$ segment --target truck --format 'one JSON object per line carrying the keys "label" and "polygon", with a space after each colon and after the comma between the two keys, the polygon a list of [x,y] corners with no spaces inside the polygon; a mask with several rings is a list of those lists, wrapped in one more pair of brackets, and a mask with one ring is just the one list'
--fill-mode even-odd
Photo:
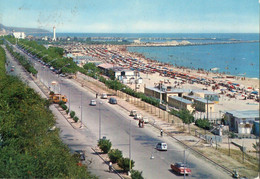
{"label": "truck", "polygon": [[66,103],[68,101],[66,96],[65,95],[57,94],[56,94],[52,92],[50,92],[49,97],[53,103],[60,103],[58,102],[62,101]]}

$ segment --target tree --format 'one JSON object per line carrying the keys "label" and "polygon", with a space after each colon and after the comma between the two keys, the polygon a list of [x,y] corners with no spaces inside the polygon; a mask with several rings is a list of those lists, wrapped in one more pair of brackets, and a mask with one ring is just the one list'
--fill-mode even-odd
{"label": "tree", "polygon": [[108,153],[109,158],[112,163],[116,163],[121,157],[122,159],[122,151],[121,151],[117,149],[113,149],[109,151],[111,152]]}
{"label": "tree", "polygon": [[110,140],[106,139],[100,139],[98,142],[98,146],[104,153],[108,153],[112,146],[112,142],[111,144]]}
{"label": "tree", "polygon": [[142,175],[142,170],[141,172],[137,170],[131,170],[131,178],[134,179],[144,179]]}
{"label": "tree", "polygon": [[[120,158],[118,161],[118,166],[124,170],[125,172],[129,171],[129,167],[130,159],[128,158]],[[134,162],[135,163],[132,159],[131,161],[131,170],[134,166]]]}

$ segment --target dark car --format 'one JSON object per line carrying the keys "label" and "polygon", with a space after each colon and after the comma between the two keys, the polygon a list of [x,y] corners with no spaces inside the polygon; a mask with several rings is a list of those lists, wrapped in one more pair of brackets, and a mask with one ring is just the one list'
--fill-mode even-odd
{"label": "dark car", "polygon": [[110,104],[117,104],[117,100],[114,98],[110,98],[109,101]]}
{"label": "dark car", "polygon": [[75,153],[79,155],[80,160],[83,161],[85,160],[85,154],[83,150],[76,150]]}

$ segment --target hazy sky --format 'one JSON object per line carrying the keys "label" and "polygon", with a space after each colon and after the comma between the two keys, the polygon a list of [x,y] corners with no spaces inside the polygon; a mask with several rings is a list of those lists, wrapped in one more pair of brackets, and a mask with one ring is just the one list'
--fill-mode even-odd
{"label": "hazy sky", "polygon": [[248,32],[259,33],[259,0],[0,0],[0,22],[6,26],[29,27],[38,27],[49,30],[55,25],[58,32],[90,32],[145,33],[208,33],[213,32],[217,33]]}

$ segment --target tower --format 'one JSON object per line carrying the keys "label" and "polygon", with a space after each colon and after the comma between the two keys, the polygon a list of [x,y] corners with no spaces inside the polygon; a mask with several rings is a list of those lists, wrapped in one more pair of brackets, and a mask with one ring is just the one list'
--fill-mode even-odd
{"label": "tower", "polygon": [[53,41],[56,41],[56,27],[54,25],[53,30]]}

